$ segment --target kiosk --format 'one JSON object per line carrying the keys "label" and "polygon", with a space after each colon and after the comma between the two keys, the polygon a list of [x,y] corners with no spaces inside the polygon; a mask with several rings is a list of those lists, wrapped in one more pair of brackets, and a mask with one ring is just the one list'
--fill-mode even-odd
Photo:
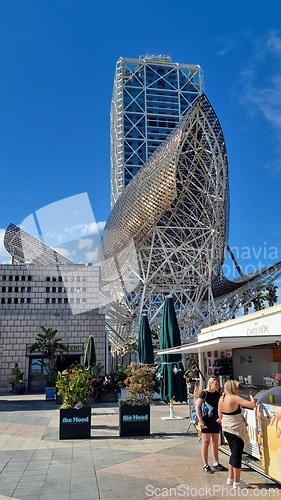
{"label": "kiosk", "polygon": [[[257,402],[257,408],[253,410],[242,410],[247,421],[250,444],[245,448],[245,452],[259,461],[261,471],[277,482],[281,482],[281,342],[281,304],[263,310],[203,329],[198,336],[198,341],[171,349],[159,351],[159,354],[178,353],[198,353],[199,359],[199,368],[206,378],[211,375],[219,375],[230,376],[240,382],[240,395],[248,397],[250,389]],[[227,362],[221,363],[231,357],[232,362],[231,373],[227,373]],[[219,372],[222,366],[226,364],[224,373]],[[201,376],[200,385],[205,384]]]}

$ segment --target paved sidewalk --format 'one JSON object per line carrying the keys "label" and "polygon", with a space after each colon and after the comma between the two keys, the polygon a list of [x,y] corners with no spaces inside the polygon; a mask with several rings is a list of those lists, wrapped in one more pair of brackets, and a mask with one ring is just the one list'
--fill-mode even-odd
{"label": "paved sidewalk", "polygon": [[[219,472],[209,475],[203,472],[200,454],[200,444],[192,429],[187,433],[189,419],[164,420],[160,417],[169,417],[169,407],[157,401],[151,408],[151,436],[140,438],[120,438],[118,432],[118,403],[97,404],[92,407],[92,427],[91,440],[58,441],[58,425],[59,407],[53,402],[45,401],[43,396],[27,396],[0,396],[0,499],[63,500],[109,500],[113,499],[136,500],[163,498],[217,499],[237,496],[250,497],[281,497],[281,487],[261,474],[244,465],[242,473],[243,479],[251,484],[251,488],[242,492],[234,490],[226,485],[227,472]],[[187,417],[188,406],[175,404],[175,416]],[[227,467],[229,456],[220,452],[220,462]]]}

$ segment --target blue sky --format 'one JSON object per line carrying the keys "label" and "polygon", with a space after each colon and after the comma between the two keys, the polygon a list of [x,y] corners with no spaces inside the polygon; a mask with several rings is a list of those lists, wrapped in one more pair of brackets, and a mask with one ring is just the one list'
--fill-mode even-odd
{"label": "blue sky", "polygon": [[[0,263],[11,261],[3,248],[2,237],[9,222],[20,224],[38,210],[66,198],[86,193],[97,227],[101,229],[110,212],[110,175],[109,120],[111,94],[116,62],[119,57],[136,57],[147,54],[168,55],[176,62],[199,64],[204,70],[205,92],[215,109],[223,129],[228,153],[231,203],[229,242],[244,271],[248,272],[281,259],[281,208],[280,199],[281,175],[281,0],[262,1],[258,0],[202,0],[198,2],[186,0],[162,1],[104,0],[0,0],[0,164],[1,170]],[[75,222],[69,212],[69,229]]]}

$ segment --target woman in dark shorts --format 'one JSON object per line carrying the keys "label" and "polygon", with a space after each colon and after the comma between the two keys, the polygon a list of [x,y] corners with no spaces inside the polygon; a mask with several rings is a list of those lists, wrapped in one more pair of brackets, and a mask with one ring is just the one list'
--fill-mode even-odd
{"label": "woman in dark shorts", "polygon": [[[208,380],[207,389],[199,393],[196,403],[196,412],[202,432],[202,439],[201,452],[203,463],[203,469],[206,473],[211,474],[214,472],[210,467],[208,463],[208,451],[210,443],[211,444],[213,459],[213,466],[215,470],[222,471],[228,470],[218,462],[218,449],[219,435],[221,428],[219,421],[218,408],[218,404],[220,397],[218,378],[212,377]],[[213,407],[213,412],[211,416],[202,417],[201,410],[201,404],[205,401]]]}
{"label": "woman in dark shorts", "polygon": [[241,407],[252,409],[257,405],[250,391],[249,400],[247,400],[238,395],[239,386],[239,382],[235,380],[228,380],[224,386],[224,392],[219,401],[218,409],[222,420],[222,428],[226,439],[229,445],[231,451],[231,455],[229,461],[229,476],[227,480],[227,484],[232,485],[234,489],[240,489],[247,488],[249,485],[240,480],[241,471],[242,455],[244,447],[248,442],[247,428],[246,427],[245,421],[241,413]]}

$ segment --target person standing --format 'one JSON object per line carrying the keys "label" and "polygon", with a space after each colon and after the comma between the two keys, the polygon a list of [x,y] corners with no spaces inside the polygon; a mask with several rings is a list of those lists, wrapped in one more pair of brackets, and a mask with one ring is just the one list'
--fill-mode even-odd
{"label": "person standing", "polygon": [[[215,377],[211,377],[208,381],[206,390],[201,391],[198,396],[196,403],[196,414],[198,418],[202,436],[201,452],[203,463],[203,471],[211,475],[214,472],[209,465],[208,460],[208,455],[209,445],[211,445],[213,460],[213,466],[216,471],[226,471],[227,469],[218,462],[218,450],[219,436],[221,428],[219,421],[218,408],[218,403],[220,398],[219,385],[219,380]],[[201,411],[201,406],[205,400],[213,409],[212,415],[203,417]]]}
{"label": "person standing", "polygon": [[229,461],[229,476],[227,480],[227,484],[232,485],[234,489],[240,489],[247,488],[249,485],[240,480],[241,473],[242,455],[244,446],[248,444],[249,440],[247,433],[247,429],[245,420],[241,412],[242,407],[251,409],[255,409],[256,403],[250,391],[248,400],[238,395],[239,383],[237,380],[228,380],[224,385],[224,391],[219,401],[218,407],[219,413],[222,423],[222,430],[230,448],[231,453]]}

